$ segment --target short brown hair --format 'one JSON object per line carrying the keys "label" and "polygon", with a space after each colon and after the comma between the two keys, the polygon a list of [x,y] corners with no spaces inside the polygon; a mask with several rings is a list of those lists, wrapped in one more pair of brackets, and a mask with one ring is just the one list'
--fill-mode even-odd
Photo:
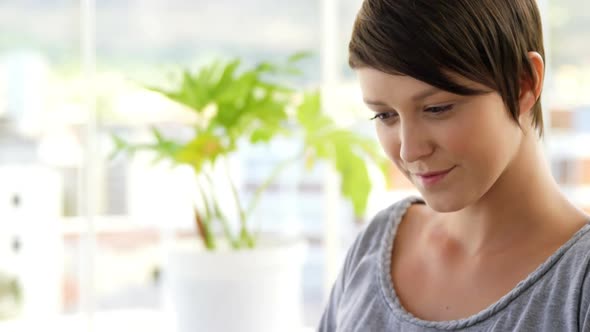
{"label": "short brown hair", "polygon": [[[535,50],[545,59],[540,13],[534,0],[364,0],[355,22],[349,46],[349,63],[352,68],[369,67],[391,74],[407,75],[444,90],[461,95],[472,95],[484,93],[458,84],[447,73],[455,73],[498,92],[501,96],[513,119],[518,123],[520,84],[523,78],[532,84],[537,80],[527,54]],[[543,134],[543,121],[540,100],[533,107],[532,120],[541,137]]]}

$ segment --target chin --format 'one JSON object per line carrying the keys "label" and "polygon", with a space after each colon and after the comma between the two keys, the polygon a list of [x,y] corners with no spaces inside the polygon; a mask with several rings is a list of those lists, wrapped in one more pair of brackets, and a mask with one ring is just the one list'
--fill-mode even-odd
{"label": "chin", "polygon": [[451,193],[441,193],[421,192],[423,198],[427,205],[433,210],[437,212],[444,213],[448,213],[457,211],[461,210],[466,207],[467,204],[459,197],[455,194]]}

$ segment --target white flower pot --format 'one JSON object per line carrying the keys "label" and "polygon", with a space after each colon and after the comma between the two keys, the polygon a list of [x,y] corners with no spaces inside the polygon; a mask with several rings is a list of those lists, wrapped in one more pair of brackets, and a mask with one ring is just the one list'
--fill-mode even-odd
{"label": "white flower pot", "polygon": [[305,242],[299,239],[266,236],[262,238],[255,249],[234,251],[228,249],[211,252],[206,251],[200,247],[197,239],[174,247],[168,255],[167,268],[164,272],[165,281],[176,318],[177,332],[276,332],[299,331],[302,327],[302,292],[301,275],[306,252]]}

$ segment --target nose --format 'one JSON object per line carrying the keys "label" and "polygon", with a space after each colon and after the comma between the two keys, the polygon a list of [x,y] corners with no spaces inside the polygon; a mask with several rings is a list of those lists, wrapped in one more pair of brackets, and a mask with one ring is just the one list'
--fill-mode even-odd
{"label": "nose", "polygon": [[404,124],[402,120],[399,133],[400,145],[400,157],[404,162],[409,163],[420,160],[432,154],[433,150],[433,145],[431,144],[427,130],[426,130],[417,124],[406,122]]}

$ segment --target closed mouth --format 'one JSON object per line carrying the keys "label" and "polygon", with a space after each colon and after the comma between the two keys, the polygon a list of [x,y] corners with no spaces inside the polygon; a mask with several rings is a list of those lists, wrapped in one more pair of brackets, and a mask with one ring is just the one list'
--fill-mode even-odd
{"label": "closed mouth", "polygon": [[446,170],[432,172],[422,173],[415,173],[416,176],[422,177],[424,178],[433,177],[445,174],[449,172],[454,168],[457,166],[454,166]]}

